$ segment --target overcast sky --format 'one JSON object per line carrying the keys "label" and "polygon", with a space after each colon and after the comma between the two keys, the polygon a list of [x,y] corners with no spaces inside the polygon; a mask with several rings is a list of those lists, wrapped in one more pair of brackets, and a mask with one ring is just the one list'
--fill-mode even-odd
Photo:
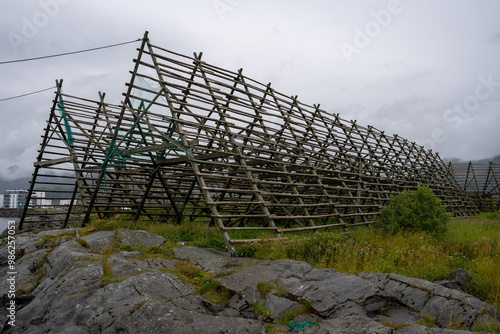
{"label": "overcast sky", "polygon": [[[0,15],[0,61],[29,58],[86,49],[138,39],[148,30],[152,43],[185,54],[202,51],[206,61],[230,70],[242,68],[245,75],[266,84],[270,81],[275,89],[287,95],[299,95],[299,100],[310,105],[320,103],[323,109],[364,125],[372,125],[391,134],[397,134],[439,152],[442,158],[481,159],[500,155],[500,1],[496,0],[375,0],[357,1],[239,0],[155,1],[2,0]],[[115,48],[43,60],[0,65],[0,99],[53,87],[56,79],[64,79],[63,89],[66,93],[98,100],[98,91],[107,92],[107,102],[119,103],[140,45],[136,43]],[[26,97],[0,102],[0,178],[13,179],[30,175],[54,93],[48,91]]]}

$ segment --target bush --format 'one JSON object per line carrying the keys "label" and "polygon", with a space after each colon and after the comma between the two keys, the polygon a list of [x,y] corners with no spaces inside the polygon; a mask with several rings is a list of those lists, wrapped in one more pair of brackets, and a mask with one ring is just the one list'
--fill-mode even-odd
{"label": "bush", "polygon": [[440,200],[433,195],[432,189],[427,186],[419,186],[416,190],[410,191],[406,190],[396,196],[392,196],[388,202],[387,206],[382,209],[380,217],[374,225],[375,227],[380,228],[388,232],[393,233],[404,230],[423,231],[428,232],[437,237],[441,237],[446,231],[446,224],[449,219],[445,212]]}

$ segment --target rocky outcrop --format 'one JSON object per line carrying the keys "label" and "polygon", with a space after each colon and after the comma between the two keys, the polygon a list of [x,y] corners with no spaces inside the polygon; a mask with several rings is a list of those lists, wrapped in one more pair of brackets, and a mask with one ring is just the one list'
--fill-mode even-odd
{"label": "rocky outcrop", "polygon": [[[21,217],[22,213],[22,209],[16,208],[0,208],[0,217],[18,218]],[[31,209],[29,209],[29,212],[32,213],[36,212],[35,210]]]}
{"label": "rocky outcrop", "polygon": [[[17,306],[15,327],[2,327],[5,333],[218,333],[389,333],[401,334],[424,333],[466,333],[477,321],[494,321],[495,308],[468,294],[434,283],[393,274],[362,273],[358,275],[340,273],[332,269],[317,269],[304,262],[285,260],[269,261],[241,258],[232,258],[217,250],[191,247],[178,247],[168,254],[164,251],[156,256],[165,240],[148,232],[128,230],[99,232],[80,238],[76,229],[41,232],[37,235],[17,236],[16,246],[23,250],[16,261]],[[422,316],[433,317],[441,328],[429,328],[415,324]],[[226,300],[217,302],[205,292],[213,284],[215,293],[223,294]],[[0,291],[8,291],[8,281],[1,280]],[[4,277],[8,270],[4,262],[0,272]],[[445,329],[451,325],[465,329],[460,331]],[[8,305],[10,300],[4,296],[1,303]],[[6,249],[1,249],[0,256],[6,257]]]}

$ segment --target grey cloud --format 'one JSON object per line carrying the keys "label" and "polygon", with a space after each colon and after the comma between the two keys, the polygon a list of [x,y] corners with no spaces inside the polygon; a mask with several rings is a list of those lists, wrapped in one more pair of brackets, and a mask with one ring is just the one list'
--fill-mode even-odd
{"label": "grey cloud", "polygon": [[500,44],[500,32],[498,32],[492,35],[487,39],[487,43],[490,44],[497,45],[495,44]]}

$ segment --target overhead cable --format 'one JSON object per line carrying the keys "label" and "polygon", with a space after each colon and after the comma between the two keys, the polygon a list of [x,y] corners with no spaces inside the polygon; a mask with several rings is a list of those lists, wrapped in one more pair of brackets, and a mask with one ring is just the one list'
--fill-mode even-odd
{"label": "overhead cable", "polygon": [[115,44],[99,47],[88,49],[76,51],[50,55],[38,57],[23,59],[4,61],[0,62],[0,65],[13,63],[29,61],[37,60],[56,57],[74,54],[92,51],[119,46],[123,45],[128,44],[134,43],[142,40],[143,39],[139,39],[135,40],[121,43]]}
{"label": "overhead cable", "polygon": [[46,91],[56,88],[55,86],[53,87],[48,88],[41,90],[32,92],[20,95],[7,98],[1,99],[0,98],[0,102],[5,101],[22,97],[35,94]]}

